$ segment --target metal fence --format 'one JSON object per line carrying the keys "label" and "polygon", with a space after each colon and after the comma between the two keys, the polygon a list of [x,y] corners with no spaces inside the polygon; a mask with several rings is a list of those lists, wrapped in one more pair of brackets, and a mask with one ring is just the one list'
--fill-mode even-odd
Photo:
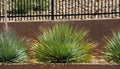
{"label": "metal fence", "polygon": [[[49,20],[63,20],[80,19],[78,20],[83,19],[93,19],[110,18],[119,18],[120,16],[120,0],[7,0],[7,16],[9,21],[32,21]],[[0,0],[0,21],[4,21],[5,14],[4,13],[4,0]]]}

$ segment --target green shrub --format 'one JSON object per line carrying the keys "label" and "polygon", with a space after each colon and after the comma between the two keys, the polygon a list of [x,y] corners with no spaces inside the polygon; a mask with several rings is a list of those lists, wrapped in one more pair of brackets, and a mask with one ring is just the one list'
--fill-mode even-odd
{"label": "green shrub", "polygon": [[3,63],[11,63],[24,62],[27,57],[27,48],[26,48],[24,43],[19,39],[15,36],[17,35],[15,35],[11,32],[7,32],[9,31],[5,32],[2,32],[0,35],[0,62]]}
{"label": "green shrub", "polygon": [[90,60],[91,56],[91,54],[87,52],[91,49],[91,44],[87,43],[84,39],[87,33],[82,31],[82,30],[78,32],[74,32],[76,31],[72,29],[72,28],[65,24],[58,24],[56,25],[51,29],[47,31],[48,30],[43,29],[43,34],[39,36],[37,41],[35,41],[34,46],[35,44],[34,50],[35,48],[35,52],[36,54],[35,55],[38,62],[56,63],[64,63],[75,62],[79,62],[83,63],[84,62],[88,62]]}
{"label": "green shrub", "polygon": [[30,12],[31,8],[29,8],[33,6],[30,6],[31,2],[31,0],[11,0],[11,2],[15,5],[11,6],[15,8],[12,8],[12,12],[15,14],[25,14],[29,12]]}
{"label": "green shrub", "polygon": [[33,10],[36,11],[43,11],[48,9],[49,5],[49,0],[38,0],[36,1],[34,0]]}
{"label": "green shrub", "polygon": [[49,4],[48,5],[48,0],[11,0],[10,2],[15,5],[12,6],[15,8],[12,8],[12,13],[15,14],[24,14],[28,13],[32,11],[43,11],[47,9]]}
{"label": "green shrub", "polygon": [[115,32],[114,31],[113,36],[112,38],[108,37],[106,37],[107,42],[107,46],[105,48],[105,60],[109,62],[111,62],[120,63],[120,32]]}

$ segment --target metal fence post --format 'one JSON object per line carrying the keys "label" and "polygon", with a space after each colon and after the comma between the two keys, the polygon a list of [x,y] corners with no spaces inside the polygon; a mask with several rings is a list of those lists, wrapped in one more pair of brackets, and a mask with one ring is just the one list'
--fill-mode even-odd
{"label": "metal fence post", "polygon": [[51,16],[51,20],[54,20],[54,0],[51,0],[51,14],[52,12]]}

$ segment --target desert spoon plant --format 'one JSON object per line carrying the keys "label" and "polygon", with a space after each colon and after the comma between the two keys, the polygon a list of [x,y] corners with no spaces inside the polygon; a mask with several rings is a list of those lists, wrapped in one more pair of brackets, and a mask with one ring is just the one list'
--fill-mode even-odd
{"label": "desert spoon plant", "polygon": [[91,54],[87,52],[91,49],[91,44],[90,44],[85,41],[84,40],[85,37],[87,33],[82,31],[82,30],[78,32],[75,32],[69,25],[65,24],[57,24],[51,29],[47,30],[43,30],[43,34],[39,36],[37,41],[35,41],[34,46],[36,58],[38,62],[57,63],[64,63],[79,62],[83,63],[84,62],[88,62],[90,60],[91,56]]}
{"label": "desert spoon plant", "polygon": [[112,38],[108,36],[106,36],[107,44],[107,46],[105,48],[105,60],[108,60],[106,61],[111,62],[120,63],[120,31],[118,32],[113,32],[113,37]]}
{"label": "desert spoon plant", "polygon": [[26,48],[24,43],[19,39],[15,36],[17,35],[15,35],[11,32],[9,31],[5,31],[1,33],[0,36],[0,63],[13,63],[24,62],[27,57],[27,48]]}

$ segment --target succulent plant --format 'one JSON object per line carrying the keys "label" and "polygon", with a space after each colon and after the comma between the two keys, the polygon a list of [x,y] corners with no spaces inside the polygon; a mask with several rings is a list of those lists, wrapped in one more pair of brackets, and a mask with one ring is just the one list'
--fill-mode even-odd
{"label": "succulent plant", "polygon": [[9,31],[5,31],[1,33],[0,36],[0,62],[3,63],[13,63],[24,62],[27,57],[27,47],[25,47],[25,45],[21,40],[16,37],[16,35]]}
{"label": "succulent plant", "polygon": [[77,32],[70,27],[69,25],[65,24],[58,24],[56,25],[51,29],[47,30],[43,30],[43,34],[39,36],[37,42],[36,40],[34,44],[35,54],[36,58],[38,62],[56,63],[66,63],[75,62],[79,62],[83,63],[84,62],[88,62],[90,60],[91,56],[91,53],[90,55],[89,50],[92,48],[91,44],[90,44],[84,40],[85,37],[87,33],[82,31],[81,29],[79,32]]}
{"label": "succulent plant", "polygon": [[120,32],[115,32],[114,31],[113,36],[111,39],[110,37],[106,36],[107,46],[105,48],[105,60],[109,62],[111,62],[120,63]]}

